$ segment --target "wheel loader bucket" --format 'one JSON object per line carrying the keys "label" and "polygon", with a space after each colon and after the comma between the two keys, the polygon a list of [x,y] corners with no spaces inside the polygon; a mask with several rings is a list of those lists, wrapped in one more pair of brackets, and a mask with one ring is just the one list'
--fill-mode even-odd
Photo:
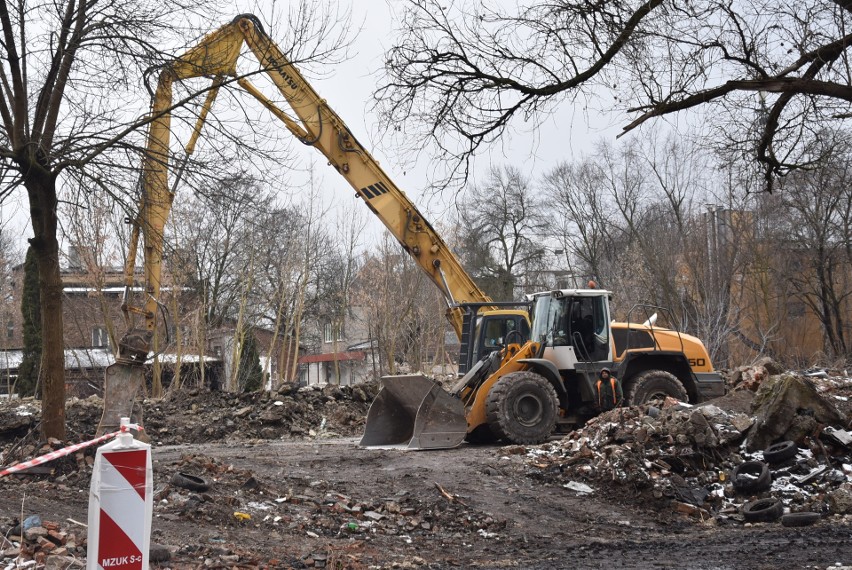
{"label": "wheel loader bucket", "polygon": [[[98,436],[108,432],[117,431],[120,425],[120,418],[125,417],[130,418],[134,416],[133,409],[136,395],[144,380],[144,367],[139,365],[118,362],[106,367],[104,393],[103,414],[97,430]],[[134,420],[141,424],[140,419],[137,414]]]}
{"label": "wheel loader bucket", "polygon": [[441,449],[457,447],[463,440],[468,429],[462,402],[448,393],[437,383],[421,375],[383,376],[381,390],[371,405],[367,417],[364,434],[360,442],[360,446],[402,446],[412,449]]}

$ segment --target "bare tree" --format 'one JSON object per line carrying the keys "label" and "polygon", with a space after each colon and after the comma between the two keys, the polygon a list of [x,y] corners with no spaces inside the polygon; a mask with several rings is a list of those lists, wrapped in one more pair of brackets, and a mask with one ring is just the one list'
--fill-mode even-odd
{"label": "bare tree", "polygon": [[[733,296],[742,294],[742,287],[735,288],[744,271],[753,217],[745,212],[744,197],[737,197],[738,181],[726,180],[707,155],[690,142],[671,136],[661,140],[656,136],[633,139],[618,148],[606,143],[599,144],[594,153],[575,164],[563,163],[544,175],[544,186],[551,208],[552,230],[568,252],[575,272],[617,292],[613,306],[623,317],[634,303],[641,301],[670,308],[676,325],[699,335],[705,342],[714,360],[725,364],[729,339],[741,321]],[[722,201],[707,212],[702,210],[707,200]],[[711,197],[710,187],[719,187],[718,197]]]}
{"label": "bare tree", "polygon": [[621,109],[628,131],[652,118],[708,105],[707,114],[728,137],[730,142],[765,166],[766,180],[824,157],[808,144],[826,123],[850,117],[852,98],[849,53],[852,37],[848,34],[852,5],[846,0],[807,0],[791,3],[708,0],[672,3],[661,0],[620,0],[592,3],[577,0],[535,1],[505,9],[486,2],[449,2],[441,0],[407,0],[400,22],[400,33],[386,59],[387,80],[376,92],[378,105],[394,129],[399,129],[410,150],[420,152],[424,138],[429,138],[443,158],[451,159],[452,174],[466,176],[470,158],[482,146],[492,142],[521,122],[538,126],[559,105],[571,103]]}
{"label": "bare tree", "polygon": [[485,183],[473,186],[467,193],[459,206],[461,222],[459,251],[463,262],[482,288],[496,300],[507,301],[515,300],[516,287],[523,286],[525,280],[541,267],[545,252],[542,237],[544,226],[541,210],[542,206],[531,181],[512,165],[492,169]]}
{"label": "bare tree", "polygon": [[428,353],[434,353],[443,336],[442,332],[445,328],[443,313],[446,305],[440,292],[411,258],[399,248],[398,243],[385,233],[380,244],[367,255],[352,291],[353,303],[365,308],[371,335],[377,344],[381,359],[390,374],[397,373],[399,365],[405,363],[418,370]]}
{"label": "bare tree", "polygon": [[254,178],[244,175],[235,175],[207,188],[205,196],[190,197],[176,206],[181,223],[172,225],[170,240],[174,245],[169,255],[169,265],[181,270],[192,267],[194,275],[192,280],[206,310],[205,321],[212,327],[219,327],[226,318],[235,318],[244,292],[241,284],[251,272],[254,248],[260,244],[262,235],[269,231],[258,224],[265,216],[272,199],[271,193]]}
{"label": "bare tree", "polygon": [[819,168],[789,177],[782,187],[782,202],[789,218],[783,226],[788,240],[787,253],[797,260],[797,270],[789,272],[788,278],[802,300],[818,317],[823,329],[825,351],[831,357],[848,358],[852,352],[852,340],[849,336],[850,309],[852,305],[852,264],[848,255],[849,233],[849,214],[852,207],[852,146],[847,146],[844,153],[837,152],[837,146],[825,152],[832,153],[832,161]]}
{"label": "bare tree", "polygon": [[[116,321],[119,315],[117,306],[111,305],[104,291],[107,281],[108,272],[123,268],[120,255],[116,249],[119,244],[117,228],[123,215],[119,204],[106,193],[77,188],[69,190],[67,201],[63,203],[61,224],[62,234],[68,246],[67,261],[70,270],[79,272],[81,280],[88,284],[99,306],[103,324],[106,329],[110,347],[115,351],[121,330],[116,328]],[[72,319],[76,317],[83,317],[86,324],[91,326],[91,317],[87,315],[70,315]],[[83,337],[88,336],[89,331],[80,331]]]}
{"label": "bare tree", "polygon": [[616,269],[612,262],[618,258],[618,244],[624,244],[624,238],[617,221],[615,208],[607,193],[603,192],[605,175],[600,164],[588,157],[576,163],[563,162],[543,176],[543,189],[551,208],[550,227],[565,252],[573,278],[583,280],[594,279],[606,288],[616,280]]}
{"label": "bare tree", "polygon": [[[139,121],[128,101],[146,101],[148,96],[140,96],[144,71],[165,59],[155,44],[166,45],[189,30],[189,21],[196,14],[209,15],[210,3],[178,0],[151,2],[133,0],[80,2],[75,0],[34,4],[21,0],[0,2],[0,28],[2,35],[0,78],[4,89],[0,90],[0,155],[4,180],[2,199],[21,185],[28,194],[33,234],[30,242],[38,257],[44,338],[42,435],[65,438],[62,288],[59,269],[58,224],[59,189],[65,184],[79,184],[118,193],[119,187],[129,180],[120,174],[127,169],[128,150],[132,148],[132,135],[145,121]],[[106,170],[117,164],[121,167],[106,175]],[[145,104],[136,106],[141,113]]]}

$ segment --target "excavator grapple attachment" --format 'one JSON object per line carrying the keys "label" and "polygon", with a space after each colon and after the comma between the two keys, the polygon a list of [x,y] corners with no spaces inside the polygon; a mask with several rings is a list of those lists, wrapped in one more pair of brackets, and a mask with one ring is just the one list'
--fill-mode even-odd
{"label": "excavator grapple attachment", "polygon": [[[136,395],[144,380],[144,369],[143,365],[118,362],[107,367],[105,375],[103,414],[97,430],[97,435],[119,430],[121,417],[131,418]],[[139,421],[138,415],[134,420]]]}
{"label": "excavator grapple attachment", "polygon": [[382,388],[372,404],[368,413],[364,434],[360,442],[360,446],[402,446],[412,449],[440,449],[457,447],[464,439],[467,429],[463,403],[448,393],[437,383],[421,375],[401,375],[397,376],[386,376],[381,379]]}

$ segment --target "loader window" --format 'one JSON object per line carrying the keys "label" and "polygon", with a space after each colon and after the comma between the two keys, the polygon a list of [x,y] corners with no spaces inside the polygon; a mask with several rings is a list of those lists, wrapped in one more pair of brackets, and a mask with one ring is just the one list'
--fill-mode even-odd
{"label": "loader window", "polygon": [[578,297],[573,299],[566,323],[569,334],[570,343],[581,358],[593,361],[607,360],[609,353],[609,333],[608,318],[605,299],[599,295],[594,297]]}
{"label": "loader window", "polygon": [[546,344],[550,345],[554,344],[553,336],[554,330],[562,326],[560,320],[570,299],[555,299],[549,296],[541,295],[536,297],[532,312],[533,316],[533,322],[532,339],[539,343],[544,336]]}

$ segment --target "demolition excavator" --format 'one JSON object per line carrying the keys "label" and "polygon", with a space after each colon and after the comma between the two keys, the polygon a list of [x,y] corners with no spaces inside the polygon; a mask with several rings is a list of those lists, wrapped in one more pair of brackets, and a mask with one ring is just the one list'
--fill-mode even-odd
{"label": "demolition excavator", "polygon": [[[648,307],[634,307],[624,323],[611,321],[609,303],[611,292],[595,288],[546,291],[529,295],[524,304],[495,304],[474,282],[432,226],[382,169],[341,120],[272,41],[254,16],[244,14],[211,34],[161,72],[152,107],[139,211],[132,223],[123,308],[129,332],[120,340],[117,360],[106,372],[104,412],[98,432],[114,429],[122,416],[130,416],[154,339],[161,283],[162,233],[175,195],[167,180],[169,169],[170,115],[173,82],[198,77],[214,78],[185,151],[191,154],[221,85],[234,81],[277,117],[298,140],[321,151],[333,168],[350,183],[358,195],[447,298],[447,316],[460,340],[459,379],[446,389],[423,375],[383,377],[381,390],[370,408],[361,445],[399,445],[417,449],[456,447],[463,441],[480,442],[500,440],[519,443],[539,443],[558,429],[577,425],[596,413],[594,381],[600,369],[608,366],[621,378],[629,404],[666,396],[692,402],[723,394],[723,383],[700,339],[654,324],[659,310],[642,322],[631,323],[631,315]],[[252,52],[288,104],[294,117],[280,108],[235,69],[244,44]],[[131,297],[139,236],[144,239],[144,304],[134,304]],[[144,319],[144,327],[133,326],[137,316]]]}
{"label": "demolition excavator", "polygon": [[[153,99],[141,178],[141,194],[137,215],[131,221],[130,245],[124,270],[125,290],[122,306],[127,331],[119,341],[116,362],[107,368],[104,389],[104,412],[97,432],[102,433],[118,428],[121,417],[130,417],[137,392],[144,381],[145,363],[152,353],[158,319],[163,247],[163,232],[183,168],[170,165],[171,110],[174,105],[172,92],[175,82],[202,77],[213,77],[187,145],[184,159],[193,153],[208,115],[223,84],[235,82],[268,109],[301,142],[322,152],[332,167],[348,181],[358,195],[447,298],[447,318],[466,349],[461,352],[460,369],[465,371],[485,353],[496,351],[508,332],[525,339],[530,335],[526,304],[494,302],[478,287],[434,228],[327,104],[264,31],[257,17],[243,14],[202,39],[199,44],[161,70]],[[289,106],[289,114],[236,70],[244,45],[249,49]],[[439,407],[445,403],[441,387],[426,381],[398,384],[395,397],[405,406],[423,408],[424,392],[431,394],[432,409],[437,416],[443,415]],[[463,416],[437,423],[439,430],[449,430],[453,435],[434,435],[438,440],[455,440],[467,431]],[[144,245],[144,295],[134,295],[135,269],[140,238]],[[170,170],[177,171],[171,188],[167,180]],[[424,438],[429,439],[430,427],[425,428]]]}

